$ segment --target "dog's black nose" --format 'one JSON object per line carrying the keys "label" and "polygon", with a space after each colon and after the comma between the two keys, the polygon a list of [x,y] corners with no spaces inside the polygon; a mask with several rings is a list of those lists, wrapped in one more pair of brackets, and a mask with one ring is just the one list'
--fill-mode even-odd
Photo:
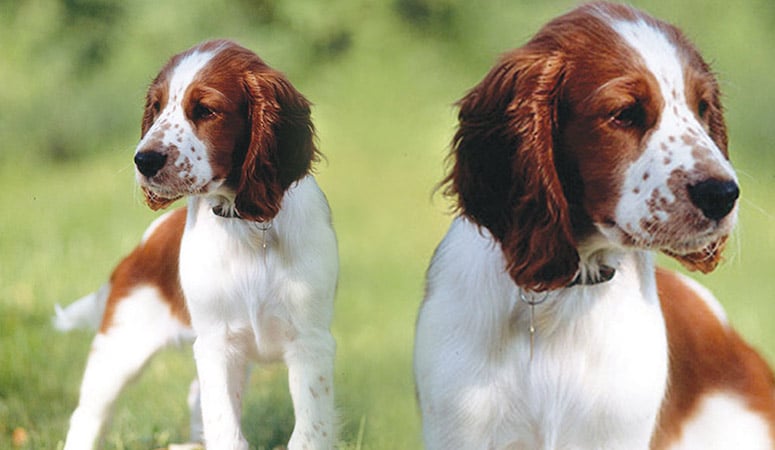
{"label": "dog's black nose", "polygon": [[719,220],[725,217],[732,211],[739,196],[740,191],[736,182],[727,180],[709,179],[687,187],[689,195],[693,204],[699,208],[707,218],[714,220]]}
{"label": "dog's black nose", "polygon": [[164,165],[167,159],[167,155],[154,151],[145,151],[137,153],[134,157],[134,162],[139,172],[146,177],[151,177],[158,173],[158,172]]}

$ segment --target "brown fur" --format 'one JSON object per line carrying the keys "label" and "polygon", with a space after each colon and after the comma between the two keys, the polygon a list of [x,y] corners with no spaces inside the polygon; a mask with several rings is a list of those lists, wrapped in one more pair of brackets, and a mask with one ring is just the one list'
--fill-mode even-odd
{"label": "brown fur", "polygon": [[[291,184],[307,174],[318,157],[310,114],[310,104],[304,96],[296,90],[283,74],[269,67],[253,52],[229,41],[209,41],[171,58],[149,87],[142,122],[142,137],[146,134],[168,101],[168,85],[170,74],[184,56],[198,50],[220,49],[213,59],[196,76],[182,101],[185,112],[197,135],[211,150],[207,157],[217,176],[223,177],[234,190],[237,213],[246,220],[270,221],[279,211],[284,193]],[[154,210],[164,208],[187,193],[163,197],[143,188],[147,204]],[[200,119],[195,116],[195,106],[200,103],[206,106],[211,103],[217,105],[215,118]]]}
{"label": "brown fur", "polygon": [[[524,46],[504,55],[477,86],[460,101],[459,124],[450,155],[453,167],[443,182],[447,194],[456,198],[459,211],[489,231],[499,241],[507,259],[507,271],[519,286],[538,291],[565,287],[578,272],[579,256],[576,248],[598,223],[609,222],[618,201],[625,166],[640,156],[641,144],[658,121],[663,102],[655,79],[612,30],[588,10],[598,8],[614,16],[633,20],[635,12],[625,6],[594,3],[550,22]],[[644,16],[675,42],[687,64],[687,100],[703,105],[701,122],[726,156],[727,139],[717,82],[698,52],[677,28]],[[725,238],[689,255],[665,252],[693,270],[710,271],[719,263]],[[610,119],[634,104],[641,108],[637,121],[623,126]]]}
{"label": "brown fur", "polygon": [[460,101],[459,128],[453,140],[454,168],[445,181],[448,185],[448,194],[457,194],[461,211],[486,228],[501,242],[508,261],[508,271],[519,285],[535,290],[558,288],[570,282],[576,274],[579,258],[570,220],[568,205],[554,165],[554,136],[557,126],[556,100],[562,79],[563,60],[529,48],[523,48],[506,55],[474,89]]}
{"label": "brown fur", "polygon": [[675,273],[658,268],[656,274],[658,291],[667,329],[670,356],[668,390],[660,415],[658,427],[652,441],[652,449],[663,449],[681,436],[681,427],[696,413],[703,395],[715,392],[729,392],[739,395],[751,410],[761,415],[770,425],[771,434],[775,440],[775,378],[767,364],[733,329],[719,321],[700,296],[682,281]]}
{"label": "brown fur", "polygon": [[110,278],[111,289],[99,331],[105,334],[112,325],[115,310],[119,303],[131,294],[131,290],[144,286],[154,287],[159,290],[161,298],[168,302],[172,314],[185,324],[190,324],[190,320],[181,288],[179,283],[178,270],[180,245],[186,219],[186,208],[181,208],[173,212],[147,239],[139,245],[117,265]]}

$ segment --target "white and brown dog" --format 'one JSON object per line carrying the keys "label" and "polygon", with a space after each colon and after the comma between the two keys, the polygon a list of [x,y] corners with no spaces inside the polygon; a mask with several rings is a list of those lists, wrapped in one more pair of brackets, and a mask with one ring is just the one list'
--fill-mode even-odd
{"label": "white and brown dog", "polygon": [[[94,341],[81,388],[80,402],[72,417],[66,449],[94,448],[116,397],[124,385],[159,348],[173,341],[193,339],[201,401],[204,438],[208,449],[248,449],[240,428],[241,398],[249,361],[286,363],[296,422],[288,449],[332,449],[335,442],[335,416],[333,394],[335,342],[330,332],[338,270],[337,245],[327,201],[309,171],[317,156],[309,103],[282,74],[269,67],[256,54],[229,41],[209,41],[171,58],[149,88],[142,124],[142,136],[134,156],[138,182],[153,209],[163,208],[179,197],[188,197],[188,206],[159,218],[146,233],[140,246],[118,265],[109,283],[100,291],[60,313],[61,324],[89,315],[89,305],[104,309],[99,332]],[[197,411],[191,433],[197,438]]]}
{"label": "white and brown dog", "polygon": [[717,82],[704,60],[678,29],[627,6],[593,2],[552,21],[522,47],[504,55],[484,79],[460,101],[459,126],[451,151],[454,165],[446,181],[448,193],[456,197],[460,213],[434,254],[427,276],[427,291],[416,328],[415,373],[426,448],[447,450],[716,449],[772,450],[775,446],[775,404],[773,376],[766,363],[731,329],[719,304],[707,290],[685,276],[655,268],[653,251],[663,251],[692,269],[710,272],[717,265],[723,245],[736,222],[738,185],[727,154],[727,139]]}

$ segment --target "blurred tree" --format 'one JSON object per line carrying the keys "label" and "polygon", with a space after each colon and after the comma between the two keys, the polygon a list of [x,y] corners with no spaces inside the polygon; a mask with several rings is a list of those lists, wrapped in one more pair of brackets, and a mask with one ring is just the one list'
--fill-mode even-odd
{"label": "blurred tree", "polygon": [[359,7],[355,2],[342,3],[336,7],[298,0],[241,0],[216,6],[206,1],[174,0],[162,3],[151,0],[128,2],[117,0],[32,0],[28,1],[0,0],[0,99],[7,108],[0,115],[0,141],[5,143],[0,158],[41,158],[55,162],[72,160],[100,150],[124,145],[136,136],[137,108],[143,85],[156,67],[170,55],[203,40],[216,37],[237,38],[248,46],[256,42],[263,43],[256,49],[264,56],[279,48],[286,49],[282,68],[304,73],[322,64],[331,64],[346,54],[353,44],[350,13]]}
{"label": "blurred tree", "polygon": [[395,0],[393,4],[393,9],[402,20],[419,30],[443,35],[448,37],[454,31],[455,19],[454,15],[459,9],[453,0]]}
{"label": "blurred tree", "polygon": [[125,17],[124,3],[113,0],[62,0],[63,12],[61,25],[51,36],[57,41],[66,41],[72,39],[77,41],[74,54],[76,75],[83,76],[99,68],[107,59],[115,43],[115,33],[120,29],[119,24]]}
{"label": "blurred tree", "polygon": [[[0,112],[0,161],[10,158],[68,160],[106,149],[124,148],[137,137],[138,107],[142,102],[144,85],[169,55],[203,40],[216,37],[234,38],[258,52],[270,63],[293,76],[295,83],[318,75],[322,69],[349,66],[363,52],[379,56],[373,66],[366,67],[360,59],[356,69],[362,77],[387,76],[405,59],[407,68],[418,71],[426,54],[437,60],[433,71],[440,76],[456,78],[456,96],[481,77],[499,54],[526,41],[543,22],[578,3],[574,0],[494,0],[480,3],[463,0],[342,0],[334,2],[312,2],[308,0],[238,0],[216,3],[205,0],[133,0],[0,0],[0,101],[5,106]],[[753,46],[744,42],[771,42],[775,20],[775,3],[770,0],[750,0],[723,13],[724,19],[719,19],[721,0],[710,2],[717,7],[696,8],[702,0],[667,5],[656,0],[638,0],[634,3],[659,15],[669,14],[675,22],[714,43],[709,52],[715,59],[729,65],[724,78],[772,92],[771,51],[767,45]],[[738,110],[750,117],[770,117],[771,103],[761,102],[762,95],[739,90],[746,106],[730,109],[730,120]],[[739,120],[736,135],[757,138],[759,148],[768,142],[767,127],[759,120]],[[700,35],[700,28],[714,26]]]}

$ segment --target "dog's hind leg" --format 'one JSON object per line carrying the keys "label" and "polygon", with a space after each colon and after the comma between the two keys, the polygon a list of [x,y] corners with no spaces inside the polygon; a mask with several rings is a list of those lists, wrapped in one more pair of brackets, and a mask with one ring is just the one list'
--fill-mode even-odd
{"label": "dog's hind leg", "polygon": [[164,347],[172,343],[191,340],[193,336],[191,329],[182,323],[171,313],[168,305],[161,300],[158,292],[154,288],[144,287],[133,290],[118,304],[109,321],[94,338],[81,385],[79,403],[71,418],[64,450],[83,450],[96,448],[111,414],[115,401],[126,385],[138,375],[152,356]]}

